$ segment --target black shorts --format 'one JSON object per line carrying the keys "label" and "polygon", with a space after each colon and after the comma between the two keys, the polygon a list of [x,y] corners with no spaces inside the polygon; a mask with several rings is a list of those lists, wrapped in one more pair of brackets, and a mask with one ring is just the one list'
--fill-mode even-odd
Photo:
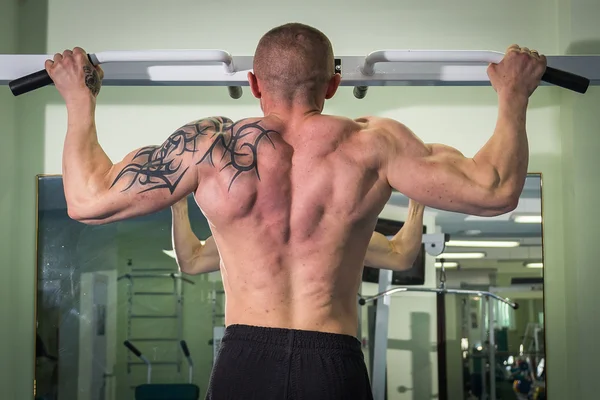
{"label": "black shorts", "polygon": [[231,325],[226,328],[219,352],[212,371],[206,400],[252,399],[263,400],[373,400],[366,366],[360,343],[355,337],[346,335],[287,329],[258,327],[243,325]]}

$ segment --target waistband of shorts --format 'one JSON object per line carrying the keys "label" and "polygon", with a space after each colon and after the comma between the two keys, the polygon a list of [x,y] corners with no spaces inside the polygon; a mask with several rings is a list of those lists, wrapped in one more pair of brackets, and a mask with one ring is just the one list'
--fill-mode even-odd
{"label": "waistband of shorts", "polygon": [[290,347],[298,349],[325,349],[351,351],[362,352],[360,341],[355,337],[349,335],[323,332],[281,328],[254,326],[237,324],[227,326],[222,341],[224,343],[228,341],[243,341],[261,343],[268,345]]}

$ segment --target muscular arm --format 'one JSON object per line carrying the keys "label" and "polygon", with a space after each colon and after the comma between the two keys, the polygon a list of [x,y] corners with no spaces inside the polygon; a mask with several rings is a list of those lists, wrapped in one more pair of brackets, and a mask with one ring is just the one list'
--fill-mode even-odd
{"label": "muscular arm", "polygon": [[229,122],[223,118],[208,118],[192,122],[183,126],[170,135],[162,145],[144,147],[131,152],[121,161],[113,164],[98,142],[94,115],[95,101],[80,102],[75,106],[68,107],[68,126],[63,155],[63,172],[64,186],[69,215],[74,219],[89,224],[101,224],[152,213],[169,206],[195,190],[199,181],[195,166],[209,151],[211,138]]}
{"label": "muscular arm", "polygon": [[176,259],[181,271],[187,274],[193,275],[203,273],[214,272],[220,270],[220,256],[215,242],[212,236],[206,239],[204,244],[199,240],[192,230],[189,218],[188,209],[187,198],[184,198],[172,206],[172,231],[173,247],[175,251]]}
{"label": "muscular arm", "polygon": [[364,264],[371,267],[388,269],[399,271],[411,268],[421,249],[423,225],[423,220],[424,206],[410,199],[408,217],[403,226],[395,236],[390,240],[383,235],[377,232],[373,232],[366,254]]}
{"label": "muscular arm", "polygon": [[529,151],[525,125],[525,118],[528,101],[524,96],[507,97],[499,96],[499,110],[498,119],[494,133],[488,141],[473,158],[468,158],[452,147],[439,144],[425,144],[419,139],[405,126],[395,121],[383,120],[375,123],[382,127],[386,140],[386,174],[390,185],[407,196],[430,207],[474,215],[487,216],[499,215],[513,210],[516,206],[526,178]]}
{"label": "muscular arm", "polygon": [[497,122],[492,136],[473,158],[464,157],[458,150],[442,145],[425,145],[407,128],[398,123],[387,120],[380,124],[388,138],[384,142],[385,173],[391,186],[425,205],[446,210],[484,216],[493,216],[512,211],[516,206],[526,178],[529,154],[526,126],[526,114],[529,98],[536,89],[546,68],[546,57],[513,44],[507,51],[502,62],[488,66],[488,76],[498,95],[499,104]]}

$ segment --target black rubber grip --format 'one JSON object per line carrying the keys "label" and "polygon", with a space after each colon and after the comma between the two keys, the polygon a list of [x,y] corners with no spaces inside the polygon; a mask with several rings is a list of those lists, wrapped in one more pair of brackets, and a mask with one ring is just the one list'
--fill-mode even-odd
{"label": "black rubber grip", "polygon": [[362,298],[360,298],[358,302],[361,306],[366,304],[366,300]]}
{"label": "black rubber grip", "polygon": [[53,83],[52,79],[50,77],[45,69],[39,71],[14,80],[9,82],[9,87],[14,96],[18,96],[25,93],[47,86]]}
{"label": "black rubber grip", "polygon": [[181,340],[180,343],[182,350],[186,358],[190,356],[190,353],[186,342],[184,341],[186,340]]}
{"label": "black rubber grip", "polygon": [[357,86],[355,87],[354,88],[353,93],[356,99],[362,99],[366,96],[368,89],[368,87],[366,86]]}
{"label": "black rubber grip", "polygon": [[125,342],[124,340],[124,345],[132,352],[138,357],[141,357],[142,354],[130,341],[126,340]]}
{"label": "black rubber grip", "polygon": [[515,310],[519,309],[519,304],[518,303],[514,303],[514,308]]}
{"label": "black rubber grip", "polygon": [[241,87],[237,86],[229,86],[228,89],[230,96],[233,99],[238,99],[242,97],[243,93],[243,91]]}
{"label": "black rubber grip", "polygon": [[556,69],[551,67],[547,67],[545,72],[542,77],[542,81],[567,89],[583,94],[586,92],[590,84],[590,80],[584,77],[564,71]]}

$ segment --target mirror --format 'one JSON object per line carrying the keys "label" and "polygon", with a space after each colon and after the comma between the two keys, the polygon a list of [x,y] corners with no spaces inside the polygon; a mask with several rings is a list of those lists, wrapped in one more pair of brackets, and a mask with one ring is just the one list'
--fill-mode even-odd
{"label": "mirror", "polygon": [[[484,399],[545,398],[545,359],[542,198],[542,176],[529,173],[516,210],[498,217],[486,218],[426,208],[424,232],[447,234],[449,239],[442,254],[426,256],[426,281],[424,286],[414,286],[409,282],[395,283],[393,279],[389,282],[391,290],[404,288],[408,291],[397,291],[388,296],[387,307],[383,297],[369,303],[360,313],[362,339],[372,380],[380,380],[388,397],[401,399],[404,392],[412,399]],[[374,296],[381,292],[382,281],[368,280],[363,278],[361,296]],[[393,193],[388,205],[406,210],[409,199],[399,193]],[[519,305],[516,310],[498,297]],[[377,340],[384,342],[383,349],[377,350]],[[444,287],[443,295],[437,294]],[[380,326],[384,333],[379,335]]]}
{"label": "mirror", "polygon": [[[182,390],[190,383],[199,387],[202,399],[205,393],[220,329],[223,325],[223,291],[219,273],[193,276],[181,276],[171,250],[171,209],[143,217],[101,226],[85,225],[70,219],[67,214],[61,176],[39,176],[38,181],[38,239],[37,304],[36,397],[42,399],[92,399],[105,400],[134,398],[134,388],[148,382],[170,384]],[[210,235],[208,225],[190,195],[190,218],[194,232],[202,240]],[[125,340],[130,341],[151,365],[151,375],[147,364],[124,345]],[[181,339],[186,341],[195,368],[191,369],[181,347]]]}
{"label": "mirror", "polygon": [[[101,226],[85,225],[72,220],[67,215],[61,176],[38,176],[36,340],[35,398],[47,400],[78,399],[108,400],[133,398],[134,389],[148,382],[167,384],[182,390],[195,385],[203,398],[224,326],[224,293],[219,273],[191,276],[181,275],[173,257],[171,239],[171,213],[169,209],[147,216]],[[407,392],[416,398],[424,392],[429,398],[437,393],[439,382],[446,382],[448,393],[461,393],[463,399],[489,392],[490,356],[493,347],[497,398],[506,391],[514,396],[514,381],[530,379],[532,385],[521,384],[520,389],[530,391],[543,384],[544,346],[543,267],[541,209],[541,175],[533,174],[528,177],[518,208],[514,212],[495,218],[479,218],[427,209],[429,222],[425,233],[442,232],[451,235],[444,254],[446,287],[490,292],[520,303],[516,311],[498,304],[493,306],[495,346],[489,346],[489,311],[481,297],[464,295],[446,296],[445,310],[436,312],[435,296],[431,295],[432,307],[427,313],[411,314],[415,303],[399,303],[406,294],[394,294],[391,306],[403,311],[390,318],[390,346],[405,346],[399,350],[388,350],[388,366],[405,358],[394,358],[398,354],[431,348],[429,353],[413,362],[426,369],[431,379],[423,379],[423,370],[408,371],[395,366],[388,375],[387,390],[390,400]],[[412,275],[399,277],[401,284],[421,284],[421,271],[425,271],[425,287],[436,287],[443,275],[432,257],[421,255]],[[188,200],[192,229],[203,240],[210,235],[208,224],[190,195]],[[405,327],[418,339],[413,346],[393,336]],[[409,203],[404,196],[394,193],[387,205],[400,209]],[[444,340],[436,341],[436,320],[442,313],[445,317]],[[438,350],[442,342],[445,356],[444,379],[438,374]],[[499,248],[464,241],[517,242]],[[181,346],[181,340],[186,342],[194,367],[190,368]],[[364,325],[361,330],[368,342],[367,311],[361,312]],[[451,256],[457,252],[480,253],[472,258]],[[143,360],[124,344],[127,340],[143,355]],[[377,291],[377,284],[366,281],[362,286],[372,285]],[[383,216],[388,228],[390,218]]]}
{"label": "mirror", "polygon": [[438,259],[445,258],[445,274],[441,272],[440,264],[436,264],[438,282],[445,278],[446,287],[487,291],[518,304],[517,310],[491,297],[473,295],[462,295],[446,302],[446,330],[447,376],[454,375],[454,379],[448,379],[448,390],[455,390],[456,382],[463,382],[462,389],[466,397],[494,399],[515,398],[545,399],[545,355],[542,202],[542,179],[540,174],[529,174],[516,209],[510,213],[494,218],[483,218],[439,211],[435,221],[443,232],[451,235],[445,251]]}

